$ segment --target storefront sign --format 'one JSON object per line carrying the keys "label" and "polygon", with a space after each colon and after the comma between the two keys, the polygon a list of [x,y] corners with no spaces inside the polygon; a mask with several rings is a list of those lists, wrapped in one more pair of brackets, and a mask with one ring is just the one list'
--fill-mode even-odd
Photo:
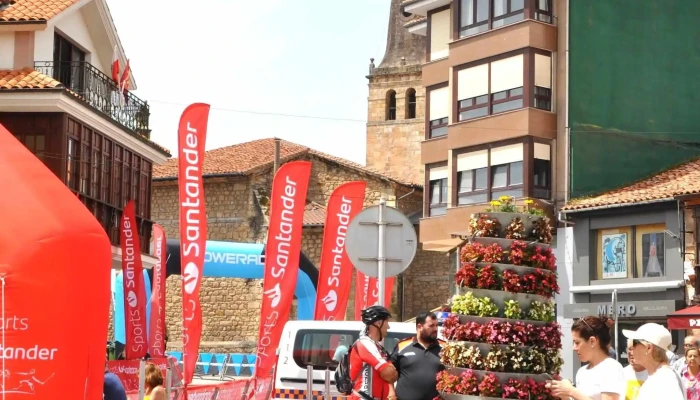
{"label": "storefront sign", "polygon": [[614,311],[612,303],[594,303],[572,304],[564,305],[564,318],[579,318],[591,315],[612,315],[616,314],[622,318],[641,317],[664,317],[668,314],[676,310],[676,301],[672,300],[660,300],[658,301],[646,301],[620,302],[617,306],[617,310]]}

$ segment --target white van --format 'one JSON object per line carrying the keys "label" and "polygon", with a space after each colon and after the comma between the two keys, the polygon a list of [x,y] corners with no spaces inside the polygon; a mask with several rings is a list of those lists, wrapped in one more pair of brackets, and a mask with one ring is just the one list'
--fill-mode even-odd
{"label": "white van", "polygon": [[[305,399],[307,388],[307,366],[313,363],[313,391],[315,396],[320,396],[325,387],[325,371],[328,366],[331,371],[331,399],[341,396],[336,389],[334,379],[334,372],[338,362],[333,359],[337,348],[344,342],[349,346],[357,340],[361,331],[365,327],[363,323],[358,321],[289,321],[285,326],[280,343],[278,360],[273,398],[294,399]],[[406,338],[415,336],[416,330],[416,323],[390,322],[388,337],[384,339],[384,346],[390,353],[394,348],[397,342]]]}

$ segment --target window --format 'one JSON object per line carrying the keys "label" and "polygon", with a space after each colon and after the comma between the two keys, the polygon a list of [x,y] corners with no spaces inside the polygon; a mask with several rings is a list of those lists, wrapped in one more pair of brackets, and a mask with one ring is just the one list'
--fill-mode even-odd
{"label": "window", "polygon": [[460,28],[459,32],[461,37],[469,36],[489,30],[489,0],[460,0]]}
{"label": "window", "polygon": [[535,5],[535,19],[544,22],[548,23],[552,23],[553,16],[552,13],[552,7],[551,0],[536,0]]}
{"label": "window", "polygon": [[597,233],[597,278],[601,280],[635,278],[650,278],[666,276],[665,253],[665,224],[653,224],[647,225],[601,229]]}
{"label": "window", "polygon": [[431,61],[447,57],[449,54],[449,49],[448,44],[450,40],[450,29],[451,25],[450,20],[451,13],[449,8],[436,12],[428,14],[429,22],[429,34],[430,40],[429,44],[430,48],[429,56]]}
{"label": "window", "polygon": [[76,46],[68,40],[57,33],[54,33],[54,52],[53,59],[54,65],[53,78],[57,80],[76,92],[82,92],[82,86],[84,78],[84,72],[85,52]]}
{"label": "window", "polygon": [[458,179],[458,197],[457,204],[462,205],[478,203],[482,203],[488,201],[488,149],[474,152],[458,155],[457,161]]}
{"label": "window", "polygon": [[429,110],[428,115],[429,121],[428,134],[428,138],[442,137],[447,135],[447,131],[449,108],[449,99],[448,86],[429,90]]}
{"label": "window", "polygon": [[[338,349],[341,353],[349,346],[359,338],[359,334],[357,330],[318,330],[304,329],[297,332],[294,342],[293,357],[295,363],[299,368],[306,369],[309,364],[312,364],[315,370],[324,370],[328,367],[335,369],[339,361],[333,359]],[[390,331],[384,341],[384,346],[388,349],[393,349],[400,340],[413,336],[411,333],[392,332]],[[306,377],[299,379],[299,382],[306,382]]]}
{"label": "window", "polygon": [[[457,83],[456,114],[459,121],[463,121],[518,109],[525,107],[534,107],[551,112],[551,78],[551,56],[534,49],[527,49],[518,54],[514,55],[488,63],[464,67],[456,70],[454,77]],[[533,89],[530,99],[526,95],[528,87]],[[532,65],[533,62],[536,68],[525,68],[525,65]]]}
{"label": "window", "polygon": [[496,28],[514,23],[524,19],[524,0],[493,0],[493,16],[492,27]]}
{"label": "window", "polygon": [[387,94],[386,99],[386,111],[385,120],[396,120],[396,93],[394,90],[390,90]]}
{"label": "window", "polygon": [[[551,23],[553,18],[551,0],[459,0],[459,22],[456,32],[460,38],[467,37],[518,22],[528,18],[532,18],[542,22]],[[525,14],[526,4],[529,11],[527,15]]]}
{"label": "window", "polygon": [[546,199],[551,198],[551,152],[549,144],[535,142],[534,145],[533,185],[532,197]]}
{"label": "window", "polygon": [[429,169],[429,216],[436,216],[445,215],[447,208],[448,189],[447,182],[447,177],[448,175],[447,166],[443,166],[439,167],[433,167]]}
{"label": "window", "polygon": [[99,180],[102,174],[101,167],[102,158],[101,153],[101,148],[102,144],[100,135],[94,132],[93,131],[92,140],[92,158],[93,156],[92,165],[91,177],[90,192],[90,196],[95,199],[99,199],[100,195],[100,191]]}
{"label": "window", "polygon": [[406,91],[406,114],[405,119],[411,119],[416,118],[416,93],[415,89],[411,88]]}
{"label": "window", "polygon": [[99,200],[109,204],[111,201],[109,188],[111,179],[110,174],[111,168],[111,156],[112,142],[104,138],[103,143],[102,157],[101,168],[101,175],[102,175],[100,180],[101,184],[100,196]]}
{"label": "window", "polygon": [[131,152],[125,149],[123,150],[122,167],[123,165],[122,174],[122,197],[121,204],[120,208],[124,208],[131,199],[130,191],[131,169]]}
{"label": "window", "polygon": [[114,162],[112,170],[113,181],[112,198],[112,203],[115,207],[119,208],[123,208],[126,204],[122,204],[121,189],[122,165],[123,148],[118,145],[114,145]]}
{"label": "window", "polygon": [[523,143],[516,144],[498,147],[491,150],[490,158],[491,170],[491,198],[497,198],[503,196],[512,196],[516,198],[523,197]]}
{"label": "window", "polygon": [[457,206],[482,203],[504,196],[511,196],[517,198],[533,197],[550,199],[551,195],[550,182],[551,171],[550,160],[550,144],[535,142],[535,138],[523,138],[518,143],[489,145],[494,147],[483,149],[477,149],[465,152],[457,152],[455,161],[457,174],[456,183]]}
{"label": "window", "polygon": [[66,184],[68,188],[77,191],[78,189],[79,174],[78,163],[78,140],[74,138],[68,138],[67,152],[66,175]]}
{"label": "window", "polygon": [[81,141],[80,164],[80,182],[79,191],[85,195],[90,196],[89,188],[90,176],[91,151],[90,140],[93,132],[89,129],[85,128],[82,130]]}

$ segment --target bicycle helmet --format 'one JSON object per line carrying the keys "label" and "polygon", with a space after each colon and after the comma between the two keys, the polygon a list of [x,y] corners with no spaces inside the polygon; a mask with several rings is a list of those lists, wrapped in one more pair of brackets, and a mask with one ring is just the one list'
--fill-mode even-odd
{"label": "bicycle helmet", "polygon": [[391,317],[391,313],[383,306],[376,305],[367,308],[361,311],[361,316],[362,322],[366,325],[370,325],[374,323],[374,322],[387,320]]}

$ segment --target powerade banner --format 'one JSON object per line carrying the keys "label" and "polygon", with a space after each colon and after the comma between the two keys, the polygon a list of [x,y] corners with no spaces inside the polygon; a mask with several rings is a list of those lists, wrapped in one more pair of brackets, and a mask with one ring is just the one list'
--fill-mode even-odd
{"label": "powerade banner", "polygon": [[0,187],[4,188],[0,201],[0,274],[2,302],[4,307],[1,386],[0,393],[3,400],[84,399],[102,399],[107,330],[109,319],[110,293],[111,245],[104,229],[76,195],[21,143],[0,124]]}
{"label": "powerade banner", "polygon": [[[378,279],[373,277],[368,277],[358,270],[356,272],[355,297],[355,310],[354,314],[357,321],[361,320],[361,311],[370,306],[378,304],[379,292]],[[385,278],[385,300],[384,304],[387,309],[390,307],[392,296],[395,277]]]}
{"label": "powerade banner", "polygon": [[343,184],[335,189],[328,202],[321,255],[318,288],[314,319],[323,321],[344,320],[351,286],[353,266],[345,250],[348,227],[353,218],[362,210],[365,196],[366,182],[362,181],[356,181]]}
{"label": "powerade banner", "polygon": [[199,295],[201,286],[207,234],[207,221],[202,173],[205,154],[205,145],[210,105],[198,103],[188,106],[184,111],[179,122],[178,142],[179,231],[181,243],[182,281],[183,323],[183,366],[185,387],[192,382],[202,333],[202,315]]}
{"label": "powerade banner", "polygon": [[304,211],[311,170],[311,163],[306,161],[294,161],[282,165],[276,173],[272,184],[268,236],[266,246],[265,268],[262,303],[258,340],[255,378],[265,379],[269,377],[276,359],[276,350],[279,344],[283,328],[289,318],[299,267],[300,252]]}
{"label": "powerade banner", "polygon": [[132,200],[127,203],[122,216],[120,233],[122,257],[122,269],[124,292],[124,307],[126,311],[126,330],[125,359],[130,360],[143,358],[147,353],[148,338],[146,322],[146,298],[144,289],[143,270],[137,224],[135,213],[135,202]]}
{"label": "powerade banner", "polygon": [[[264,275],[264,244],[256,243],[243,243],[216,241],[207,241],[204,265],[204,277],[251,279],[262,279]],[[297,320],[313,320],[318,269],[300,252],[299,272],[296,283],[294,295],[297,301]],[[122,344],[125,340],[123,290],[121,272],[113,271],[112,291],[114,299],[114,338]],[[167,239],[167,275],[179,275],[181,270],[180,257],[180,244],[178,239]],[[147,298],[151,298],[151,281],[146,269],[144,275]],[[147,303],[146,317],[151,321],[151,305]]]}
{"label": "powerade banner", "polygon": [[148,352],[151,357],[165,357],[165,346],[166,322],[165,318],[166,266],[167,249],[165,232],[161,226],[157,224],[153,226],[153,252],[157,261],[153,269],[153,291],[150,297],[150,305],[152,313],[149,319],[149,327],[148,334],[149,342]]}

